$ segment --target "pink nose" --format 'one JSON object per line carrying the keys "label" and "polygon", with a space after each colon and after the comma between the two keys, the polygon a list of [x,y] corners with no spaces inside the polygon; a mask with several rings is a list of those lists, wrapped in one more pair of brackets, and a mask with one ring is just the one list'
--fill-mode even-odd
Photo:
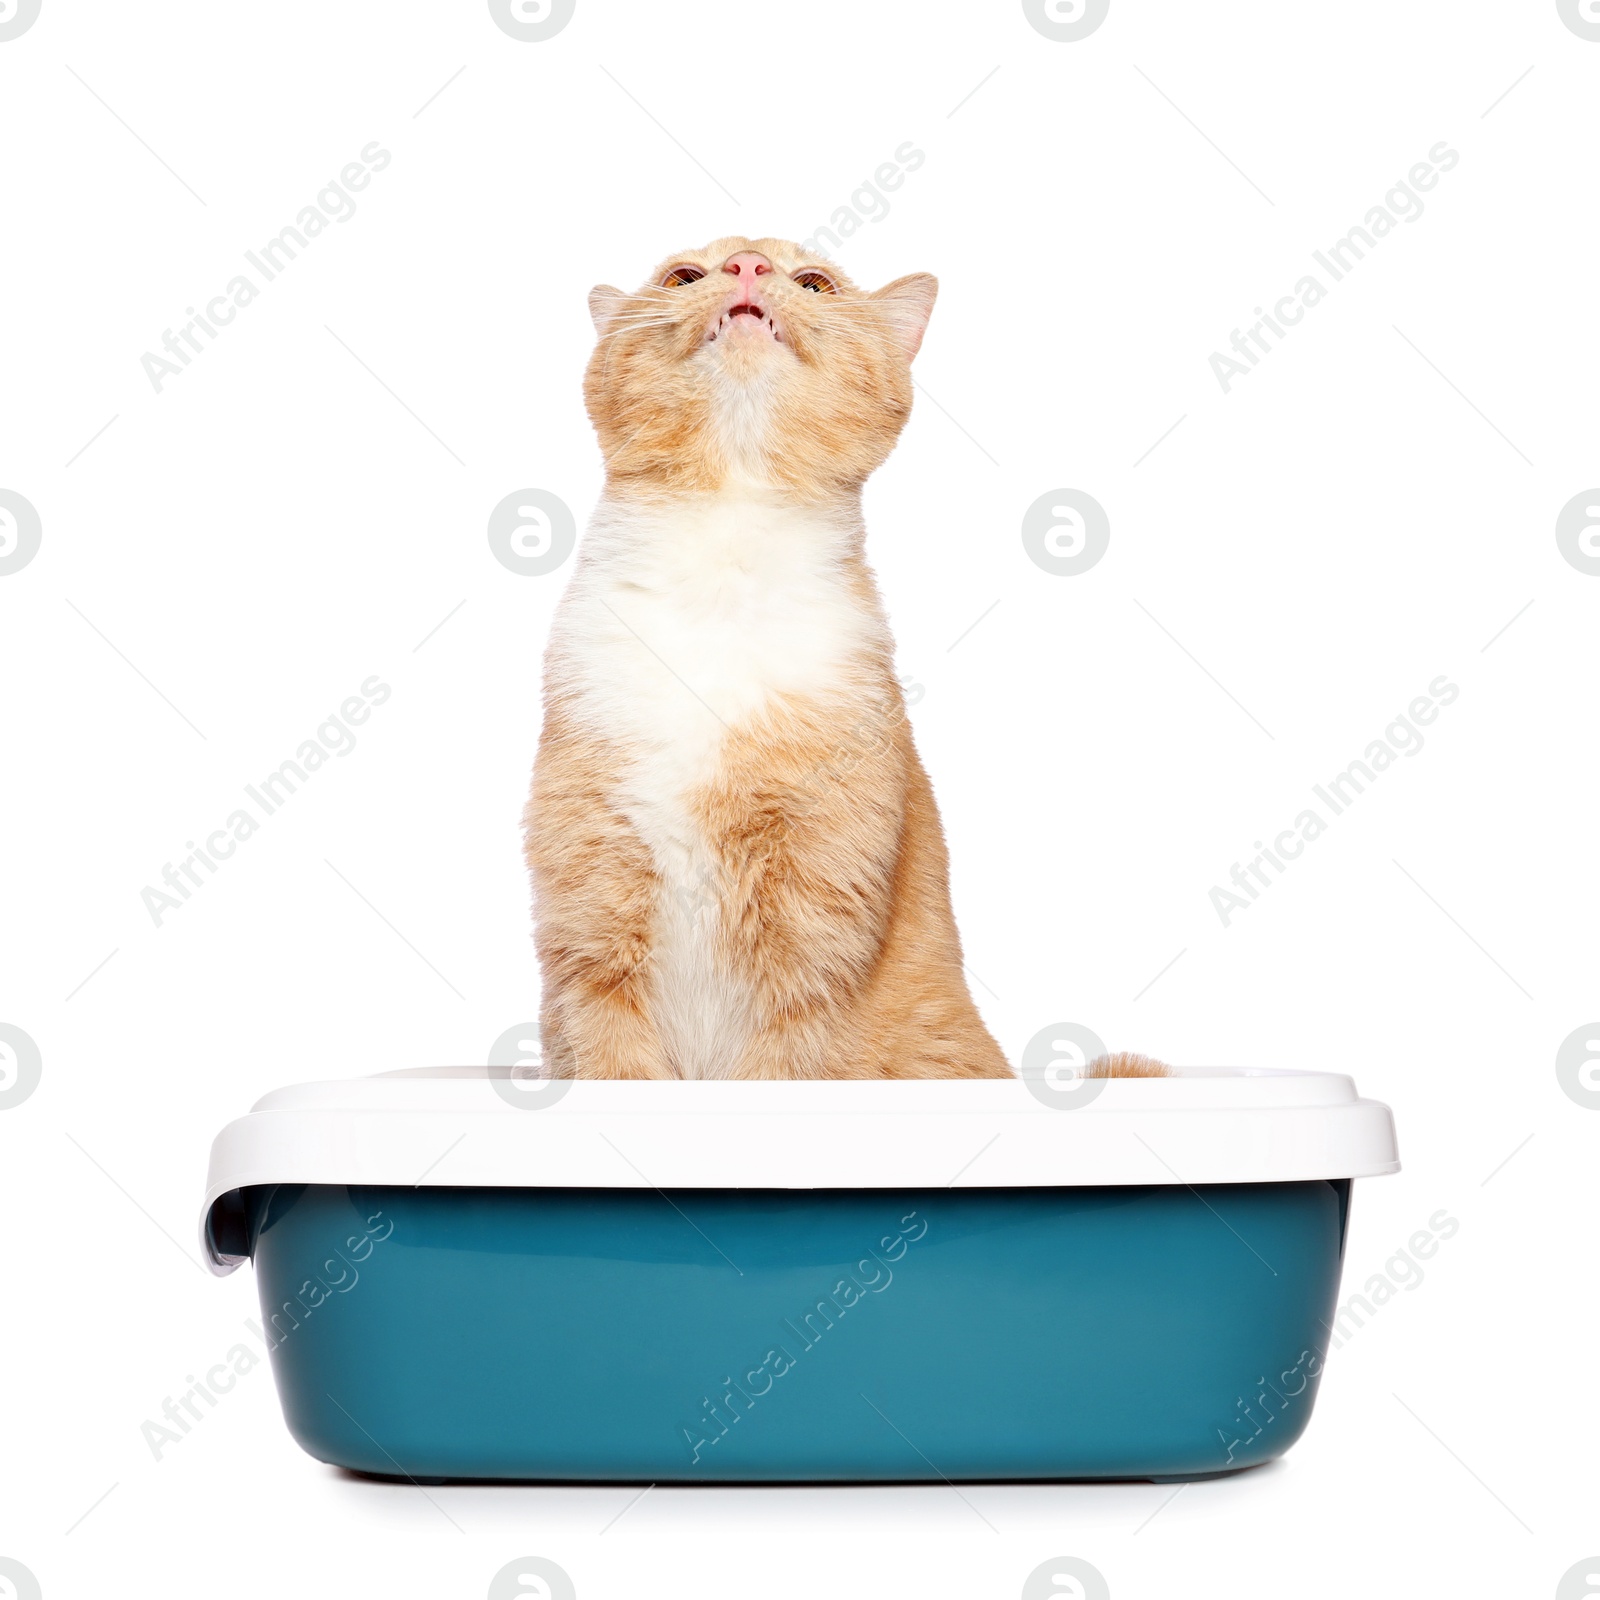
{"label": "pink nose", "polygon": [[772,273],[772,265],[764,255],[756,252],[740,252],[729,257],[722,268],[723,273],[735,276],[741,289],[755,288],[757,277]]}

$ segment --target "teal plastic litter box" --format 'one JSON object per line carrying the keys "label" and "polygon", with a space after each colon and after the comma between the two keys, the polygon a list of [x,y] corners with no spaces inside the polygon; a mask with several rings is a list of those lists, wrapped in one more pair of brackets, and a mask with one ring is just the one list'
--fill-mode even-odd
{"label": "teal plastic litter box", "polygon": [[216,1139],[201,1225],[206,1255],[218,1275],[254,1261],[266,1338],[289,1431],[313,1457],[364,1473],[426,1481],[473,1479],[663,1483],[1195,1478],[1252,1466],[1283,1453],[1308,1424],[1328,1346],[1355,1179],[1398,1170],[1392,1117],[1339,1074],[1204,1069],[1155,1080],[1051,1082],[544,1082],[484,1068],[442,1068],[296,1086],[269,1095]]}

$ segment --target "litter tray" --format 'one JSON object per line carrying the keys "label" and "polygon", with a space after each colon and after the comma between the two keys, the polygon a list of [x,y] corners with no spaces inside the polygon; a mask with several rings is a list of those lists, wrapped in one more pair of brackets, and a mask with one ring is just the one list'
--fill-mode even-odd
{"label": "litter tray", "polygon": [[1052,1086],[1014,1081],[794,1082],[540,1082],[485,1068],[441,1068],[295,1086],[271,1093],[215,1140],[201,1225],[206,1257],[219,1276],[253,1259],[273,1369],[290,1433],[312,1457],[364,1473],[403,1478],[689,1483],[1038,1479],[1190,1479],[1251,1467],[1284,1452],[1308,1425],[1330,1337],[1354,1179],[1398,1170],[1392,1116],[1340,1074],[1219,1070]]}

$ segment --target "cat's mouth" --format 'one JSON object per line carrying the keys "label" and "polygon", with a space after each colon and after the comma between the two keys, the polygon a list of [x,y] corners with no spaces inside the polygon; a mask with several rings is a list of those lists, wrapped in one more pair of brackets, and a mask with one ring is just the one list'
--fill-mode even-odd
{"label": "cat's mouth", "polygon": [[733,335],[746,338],[759,337],[767,338],[776,343],[783,343],[781,330],[772,313],[765,308],[749,301],[744,301],[726,308],[708,331],[707,342],[714,342],[720,337]]}

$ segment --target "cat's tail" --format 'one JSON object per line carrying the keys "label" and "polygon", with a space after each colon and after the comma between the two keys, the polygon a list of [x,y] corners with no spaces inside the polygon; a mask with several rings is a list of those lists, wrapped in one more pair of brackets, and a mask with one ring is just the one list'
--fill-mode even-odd
{"label": "cat's tail", "polygon": [[1084,1076],[1090,1078],[1137,1077],[1164,1077],[1173,1074],[1170,1067],[1148,1056],[1129,1052],[1117,1052],[1096,1057],[1084,1070]]}

